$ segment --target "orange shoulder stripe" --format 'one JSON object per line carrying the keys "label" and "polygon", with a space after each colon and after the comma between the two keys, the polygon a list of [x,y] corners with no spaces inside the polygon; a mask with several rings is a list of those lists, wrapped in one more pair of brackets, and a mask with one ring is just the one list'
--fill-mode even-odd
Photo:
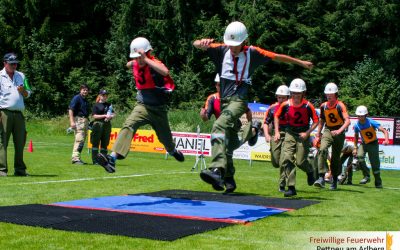
{"label": "orange shoulder stripe", "polygon": [[272,59],[274,59],[275,58],[277,54],[273,52],[260,48],[261,47],[252,46],[254,49],[264,56],[268,57]]}

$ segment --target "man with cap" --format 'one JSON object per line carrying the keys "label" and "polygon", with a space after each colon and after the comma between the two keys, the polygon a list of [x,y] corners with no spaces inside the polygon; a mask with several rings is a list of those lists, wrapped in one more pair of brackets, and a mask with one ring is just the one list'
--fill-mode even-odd
{"label": "man with cap", "polygon": [[4,67],[0,72],[0,176],[7,176],[8,169],[7,162],[7,147],[11,134],[13,138],[15,152],[14,159],[14,176],[27,176],[26,166],[23,160],[23,153],[26,141],[26,130],[25,119],[22,112],[25,109],[24,98],[30,97],[31,91],[24,74],[16,70],[18,63],[17,56],[13,53],[8,53],[4,55],[3,60]]}
{"label": "man with cap", "polygon": [[102,89],[96,99],[96,102],[92,110],[92,114],[94,121],[92,127],[92,131],[90,139],[92,146],[92,160],[93,164],[98,164],[96,159],[99,152],[99,147],[101,153],[107,155],[108,151],[107,148],[109,144],[110,140],[111,128],[112,130],[111,120],[114,118],[115,114],[113,111],[112,105],[107,101],[108,97],[108,94],[106,90]]}
{"label": "man with cap", "polygon": [[270,61],[283,62],[295,64],[307,69],[311,69],[313,65],[312,62],[302,60],[285,55],[272,52],[253,46],[247,46],[246,43],[248,36],[247,29],[243,23],[235,21],[229,24],[225,30],[224,37],[224,44],[214,42],[214,39],[206,38],[197,40],[193,42],[194,47],[208,52],[209,57],[213,62],[217,72],[220,76],[221,116],[214,122],[211,135],[212,153],[212,163],[210,168],[201,172],[200,176],[203,181],[212,185],[215,190],[224,190],[224,176],[226,173],[227,147],[232,137],[236,134],[233,128],[236,121],[247,109],[248,96],[251,86],[251,76],[258,67]]}
{"label": "man with cap", "polygon": [[72,164],[79,165],[85,165],[86,163],[81,160],[81,153],[83,149],[88,129],[89,122],[88,118],[89,114],[89,104],[86,98],[87,98],[89,91],[89,87],[85,84],[80,85],[80,90],[79,94],[75,95],[72,99],[69,106],[69,114],[70,126],[75,132],[75,139],[72,154]]}

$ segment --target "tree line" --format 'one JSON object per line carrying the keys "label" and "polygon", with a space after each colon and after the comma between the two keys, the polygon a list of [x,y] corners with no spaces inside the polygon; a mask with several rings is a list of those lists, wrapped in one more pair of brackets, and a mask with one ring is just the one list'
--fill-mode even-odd
{"label": "tree line", "polygon": [[198,108],[208,94],[214,91],[215,68],[204,52],[193,48],[192,44],[195,39],[208,37],[221,42],[225,28],[231,21],[239,20],[247,26],[249,34],[249,44],[258,46],[274,52],[286,54],[313,62],[315,67],[310,71],[292,65],[269,63],[257,70],[253,77],[252,100],[270,104],[275,101],[275,89],[282,84],[289,84],[293,78],[302,77],[307,83],[307,97],[317,105],[324,100],[323,90],[326,83],[333,82],[338,83],[340,96],[353,112],[359,104],[367,105],[372,115],[396,116],[400,114],[399,82],[400,68],[400,3],[396,0],[219,0],[89,0],[85,1],[37,0],[0,0],[0,46],[2,54],[12,51],[18,54],[20,61],[19,69],[27,75],[34,92],[26,101],[28,112],[37,116],[49,116],[65,114],[70,100],[82,83],[88,84],[92,90],[91,101],[95,99],[97,92],[104,87],[110,92],[110,100],[118,110],[130,109],[135,101],[135,88],[131,72],[124,67],[129,58],[129,44],[135,37],[142,36],[148,38],[154,49],[154,54],[168,66],[177,88],[172,97],[171,108]]}

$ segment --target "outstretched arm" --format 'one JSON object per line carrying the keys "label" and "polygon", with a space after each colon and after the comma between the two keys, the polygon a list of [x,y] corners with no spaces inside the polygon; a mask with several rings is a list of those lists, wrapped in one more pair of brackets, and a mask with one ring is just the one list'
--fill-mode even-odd
{"label": "outstretched arm", "polygon": [[214,40],[215,39],[213,39],[206,38],[204,39],[197,40],[193,42],[194,47],[195,47],[199,49],[206,50],[209,46]]}
{"label": "outstretched arm", "polygon": [[279,62],[291,63],[296,64],[304,68],[308,69],[312,69],[313,65],[313,63],[309,61],[306,61],[296,58],[286,55],[282,54],[276,54],[273,60]]}

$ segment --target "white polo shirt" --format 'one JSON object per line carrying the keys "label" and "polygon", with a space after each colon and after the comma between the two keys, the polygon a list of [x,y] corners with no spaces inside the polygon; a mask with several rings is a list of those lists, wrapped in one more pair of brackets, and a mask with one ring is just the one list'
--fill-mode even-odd
{"label": "white polo shirt", "polygon": [[[0,109],[5,109],[13,111],[22,111],[25,109],[24,102],[24,98],[22,94],[17,90],[17,87],[24,84],[25,75],[21,72],[15,70],[13,78],[12,80],[6,72],[4,67],[0,72]],[[31,92],[27,90],[29,96]]]}

